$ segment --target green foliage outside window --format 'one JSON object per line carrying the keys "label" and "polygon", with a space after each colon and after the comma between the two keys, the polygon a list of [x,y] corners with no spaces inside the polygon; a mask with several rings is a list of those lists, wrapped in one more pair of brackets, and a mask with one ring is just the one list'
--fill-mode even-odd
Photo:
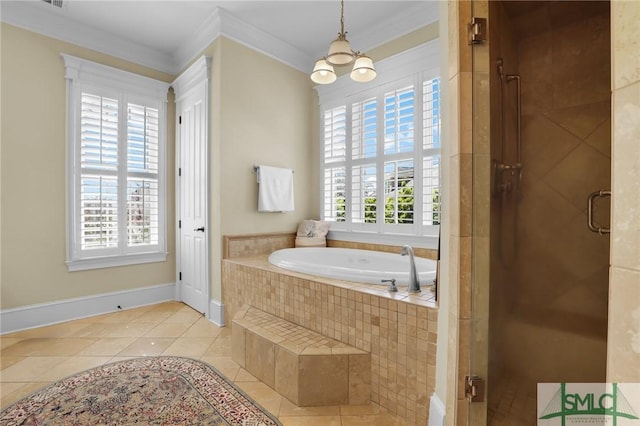
{"label": "green foliage outside window", "polygon": [[338,197],[336,200],[336,222],[345,222],[346,220],[346,199],[343,195],[342,197]]}
{"label": "green foliage outside window", "polygon": [[[398,189],[397,207],[394,201],[394,197],[387,197],[385,203],[385,223],[390,223],[409,224],[413,223],[414,190],[413,186],[403,186]],[[364,223],[376,223],[377,197],[368,197],[364,199]],[[432,225],[440,225],[440,203],[439,188],[434,188],[432,196]],[[336,200],[336,222],[346,222],[346,200],[343,196]],[[394,214],[397,209],[397,222]]]}
{"label": "green foliage outside window", "polygon": [[432,198],[432,215],[433,225],[440,225],[440,203],[439,188],[434,188]]}

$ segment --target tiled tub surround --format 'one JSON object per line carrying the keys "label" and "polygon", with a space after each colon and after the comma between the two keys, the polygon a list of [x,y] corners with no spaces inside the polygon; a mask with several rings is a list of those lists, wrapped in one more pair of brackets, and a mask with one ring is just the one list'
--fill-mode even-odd
{"label": "tiled tub surround", "polygon": [[295,244],[296,232],[280,232],[278,233],[250,234],[243,235],[227,236],[223,237],[223,255],[224,259],[231,258],[248,257],[271,253],[276,250],[284,248],[292,248]]}
{"label": "tiled tub surround", "polygon": [[426,424],[428,417],[428,401],[435,387],[435,367],[437,316],[433,294],[427,290],[418,295],[409,295],[403,288],[397,293],[386,292],[387,287],[320,278],[283,270],[268,263],[267,255],[248,258],[226,259],[222,262],[223,277],[222,282],[223,300],[227,317],[230,321],[246,304],[371,354],[371,400],[406,420],[408,424]]}
{"label": "tiled tub surround", "polygon": [[[225,259],[249,257],[267,254],[279,249],[286,248],[292,248],[295,246],[296,232],[278,232],[276,233],[250,234],[227,236],[223,236],[223,250]],[[395,253],[400,253],[401,247],[389,245],[356,242],[327,239],[327,247],[334,247],[359,249]],[[437,259],[437,250],[431,249],[413,247],[415,256],[431,259]]]}
{"label": "tiled tub surround", "polygon": [[232,357],[234,361],[299,407],[370,404],[371,365],[369,353],[330,338],[245,304],[232,320]]}

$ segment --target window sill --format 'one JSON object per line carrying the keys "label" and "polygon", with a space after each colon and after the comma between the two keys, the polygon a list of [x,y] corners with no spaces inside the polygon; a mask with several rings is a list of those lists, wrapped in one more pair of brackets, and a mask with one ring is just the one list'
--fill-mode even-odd
{"label": "window sill", "polygon": [[381,234],[369,232],[363,232],[334,230],[330,230],[327,237],[329,239],[341,241],[357,242],[388,245],[399,246],[408,245],[416,247],[434,250],[438,248],[438,236],[423,236],[392,234]]}
{"label": "window sill", "polygon": [[69,272],[105,268],[123,266],[142,264],[148,263],[161,262],[166,260],[167,256],[167,252],[158,252],[154,253],[145,253],[126,255],[101,257],[78,259],[65,262]]}

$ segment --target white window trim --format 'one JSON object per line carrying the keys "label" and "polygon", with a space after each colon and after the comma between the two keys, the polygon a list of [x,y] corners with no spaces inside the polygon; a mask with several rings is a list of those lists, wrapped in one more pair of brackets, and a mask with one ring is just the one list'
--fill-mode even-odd
{"label": "white window trim", "polygon": [[[76,271],[119,266],[165,261],[167,257],[166,240],[166,171],[167,95],[170,84],[164,82],[86,60],[65,54],[61,54],[65,65],[66,93],[66,204],[67,208],[66,217],[66,264],[69,271]],[[76,106],[81,88],[87,85],[125,93],[133,99],[153,99],[158,104],[160,121],[159,132],[159,154],[161,163],[158,172],[159,210],[159,225],[158,245],[149,251],[141,251],[139,247],[126,254],[121,253],[91,256],[81,255],[77,242],[77,224],[79,213],[77,205],[79,178],[78,164],[79,128],[78,110]]]}
{"label": "white window trim", "polygon": [[[377,78],[371,82],[362,84],[352,82],[348,75],[341,76],[332,85],[319,85],[315,87],[319,98],[319,123],[323,123],[322,111],[345,104],[345,100],[356,97],[363,92],[373,92],[378,88],[402,79],[415,79],[416,74],[420,76],[420,85],[425,81],[440,76],[441,72],[440,57],[440,41],[436,39],[380,61],[376,62]],[[349,229],[343,228],[331,221],[332,227],[327,238],[336,240],[379,244],[398,245],[409,244],[416,247],[435,249],[438,245],[439,235],[439,225],[427,226],[421,224],[415,225],[421,227],[421,235],[407,234],[397,234],[390,232],[381,233],[373,230],[358,230],[356,226]],[[319,131],[320,151],[319,170],[324,174],[323,151],[323,128],[321,124]],[[324,201],[323,179],[318,179],[320,212],[321,218]],[[420,132],[420,138],[416,133],[416,140],[422,141],[422,126],[417,126],[416,130]],[[415,181],[421,181],[422,172],[420,167],[420,180]],[[445,83],[441,78],[441,84]]]}

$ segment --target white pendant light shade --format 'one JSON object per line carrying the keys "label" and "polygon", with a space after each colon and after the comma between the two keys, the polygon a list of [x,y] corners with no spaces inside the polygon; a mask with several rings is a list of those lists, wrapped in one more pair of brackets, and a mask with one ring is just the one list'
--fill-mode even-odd
{"label": "white pendant light shade", "polygon": [[317,84],[329,84],[334,82],[337,78],[336,74],[332,66],[323,59],[318,59],[315,64],[314,69],[310,77],[313,82]]}
{"label": "white pendant light shade", "polygon": [[344,29],[344,0],[341,0],[340,31],[337,38],[331,42],[326,58],[316,61],[313,72],[310,77],[313,82],[319,84],[330,84],[338,79],[333,67],[354,64],[350,75],[353,81],[365,83],[373,80],[376,76],[376,72],[372,59],[358,51],[352,50],[349,41],[345,38],[347,33]]}
{"label": "white pendant light shade", "polygon": [[351,79],[357,82],[363,82],[361,83],[372,81],[377,76],[373,62],[371,58],[365,55],[359,55],[356,59],[354,64],[353,69],[350,75]]}
{"label": "white pendant light shade", "polygon": [[347,38],[339,37],[331,43],[327,56],[326,60],[328,64],[335,65],[345,65],[349,64],[354,61],[354,56]]}

